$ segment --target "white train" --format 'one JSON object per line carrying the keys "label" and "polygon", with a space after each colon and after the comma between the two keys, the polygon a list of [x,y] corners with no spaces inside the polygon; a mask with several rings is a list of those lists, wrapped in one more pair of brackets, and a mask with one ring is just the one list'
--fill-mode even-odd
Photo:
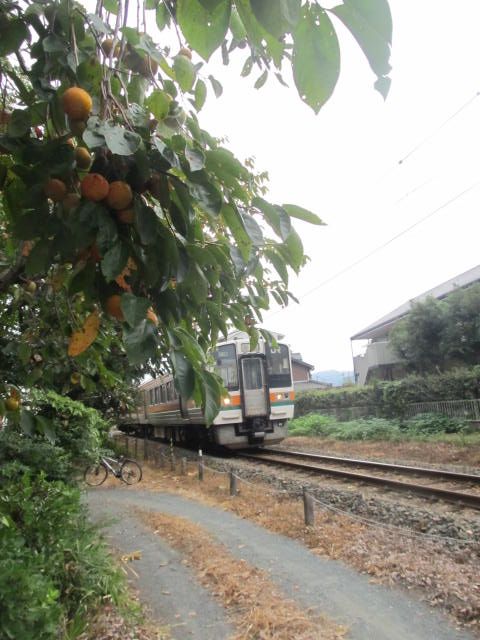
{"label": "white train", "polygon": [[222,379],[228,395],[222,399],[221,408],[212,425],[207,429],[201,408],[191,401],[187,402],[178,394],[171,374],[143,383],[139,388],[139,405],[136,413],[129,416],[119,427],[124,431],[147,432],[150,436],[169,439],[179,443],[198,444],[210,442],[232,449],[238,449],[278,443],[287,436],[287,421],[293,417],[294,407],[294,396],[290,348],[279,341],[275,349],[261,338],[254,352],[250,351],[249,337],[243,332],[236,332],[229,335],[228,340],[218,344],[213,354],[216,362],[216,370]]}

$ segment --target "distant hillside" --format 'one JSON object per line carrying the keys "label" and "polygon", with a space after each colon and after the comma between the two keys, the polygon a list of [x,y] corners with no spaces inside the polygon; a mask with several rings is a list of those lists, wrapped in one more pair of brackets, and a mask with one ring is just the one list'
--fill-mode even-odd
{"label": "distant hillside", "polygon": [[353,382],[353,371],[347,371],[327,370],[313,373],[312,378],[315,380],[332,384],[334,386],[341,386],[346,383]]}

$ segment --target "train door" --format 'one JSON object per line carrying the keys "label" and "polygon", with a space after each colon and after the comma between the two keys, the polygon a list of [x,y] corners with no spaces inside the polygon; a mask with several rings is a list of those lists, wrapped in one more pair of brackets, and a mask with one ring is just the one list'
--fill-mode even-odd
{"label": "train door", "polygon": [[265,361],[263,357],[255,355],[256,356],[246,356],[241,359],[241,366],[243,393],[244,417],[267,416],[269,409],[268,396],[268,392],[266,380]]}

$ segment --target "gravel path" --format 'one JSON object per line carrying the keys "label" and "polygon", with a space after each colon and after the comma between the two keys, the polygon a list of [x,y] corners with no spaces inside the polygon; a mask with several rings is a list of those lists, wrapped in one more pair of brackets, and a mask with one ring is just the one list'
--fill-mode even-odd
{"label": "gravel path", "polygon": [[361,575],[339,562],[318,557],[298,543],[285,537],[273,534],[247,520],[243,520],[228,512],[170,494],[128,489],[97,489],[87,492],[87,500],[95,521],[109,519],[108,532],[113,545],[123,553],[141,549],[143,557],[133,565],[140,578],[138,584],[141,599],[149,605],[153,613],[172,625],[172,635],[175,639],[224,640],[232,632],[222,610],[198,584],[193,575],[181,562],[181,557],[135,519],[127,509],[132,506],[187,518],[203,527],[227,547],[233,555],[269,572],[271,578],[288,596],[305,608],[312,607],[350,629],[347,639],[359,640],[473,640],[474,636],[465,631],[455,629],[448,620],[421,603],[409,598],[404,592],[370,583],[368,576]]}

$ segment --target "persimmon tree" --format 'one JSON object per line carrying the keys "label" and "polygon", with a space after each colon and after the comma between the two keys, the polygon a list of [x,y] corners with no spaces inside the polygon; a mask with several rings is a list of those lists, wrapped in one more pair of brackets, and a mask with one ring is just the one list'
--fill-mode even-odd
{"label": "persimmon tree", "polygon": [[[18,300],[18,287],[31,287],[28,309],[31,324],[51,323],[52,352],[74,372],[84,366],[81,375],[88,377],[90,363],[107,357],[112,340],[133,367],[169,359],[181,394],[202,402],[208,420],[214,417],[221,388],[218,378],[208,369],[206,350],[232,326],[246,330],[254,341],[259,337],[255,324],[273,300],[285,306],[293,295],[288,291],[289,269],[298,273],[305,261],[301,240],[292,223],[294,218],[321,225],[317,215],[294,204],[268,202],[265,174],[257,172],[250,161],[243,163],[221,142],[202,128],[199,115],[209,98],[221,96],[222,86],[208,70],[208,59],[219,50],[226,65],[233,55],[243,59],[242,77],[256,71],[255,88],[261,88],[270,77],[284,84],[292,78],[301,99],[317,113],[333,92],[340,70],[340,48],[336,28],[342,22],[358,41],[376,77],[375,89],[387,95],[392,20],[386,0],[351,0],[327,9],[314,0],[139,0],[98,0],[95,6],[68,0],[0,0],[0,184],[3,206],[0,287],[5,313],[16,311],[5,353],[16,356],[21,342],[26,369],[31,368],[38,334],[27,329]],[[6,394],[10,377],[4,372]]]}

